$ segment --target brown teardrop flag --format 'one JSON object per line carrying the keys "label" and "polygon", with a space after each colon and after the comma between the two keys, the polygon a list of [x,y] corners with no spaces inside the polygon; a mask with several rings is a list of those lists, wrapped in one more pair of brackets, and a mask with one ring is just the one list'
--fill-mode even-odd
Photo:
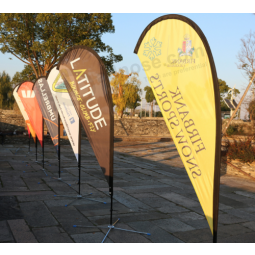
{"label": "brown teardrop flag", "polygon": [[43,130],[42,127],[42,114],[37,101],[34,91],[32,90],[33,84],[32,82],[28,81],[23,83],[19,86],[18,90],[18,94],[22,102],[30,120],[33,128],[35,131],[39,141],[42,147]]}
{"label": "brown teardrop flag", "polygon": [[58,68],[75,107],[78,115],[99,163],[111,189],[112,186],[113,168],[113,112],[112,99],[109,81],[103,62],[96,52],[90,48],[85,46],[74,46],[65,52],[59,61]]}

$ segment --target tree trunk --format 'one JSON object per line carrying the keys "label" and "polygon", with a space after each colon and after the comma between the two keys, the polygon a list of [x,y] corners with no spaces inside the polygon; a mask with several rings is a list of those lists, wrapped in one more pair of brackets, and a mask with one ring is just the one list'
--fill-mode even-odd
{"label": "tree trunk", "polygon": [[153,100],[151,103],[151,115],[150,113],[151,116],[149,117],[153,117]]}

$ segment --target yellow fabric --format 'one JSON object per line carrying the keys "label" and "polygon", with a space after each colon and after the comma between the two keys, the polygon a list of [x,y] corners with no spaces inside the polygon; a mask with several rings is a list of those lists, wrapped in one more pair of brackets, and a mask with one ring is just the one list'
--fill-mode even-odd
{"label": "yellow fabric", "polygon": [[36,142],[36,134],[30,122],[30,120],[26,120],[27,125],[33,138],[34,142]]}
{"label": "yellow fabric", "polygon": [[192,27],[183,21],[172,19],[157,22],[146,34],[141,43],[138,53],[139,58],[142,64],[164,118],[187,172],[195,190],[211,230],[213,233],[213,193],[215,149],[216,137],[216,118],[214,92],[212,75],[208,56],[202,41],[198,35]]}

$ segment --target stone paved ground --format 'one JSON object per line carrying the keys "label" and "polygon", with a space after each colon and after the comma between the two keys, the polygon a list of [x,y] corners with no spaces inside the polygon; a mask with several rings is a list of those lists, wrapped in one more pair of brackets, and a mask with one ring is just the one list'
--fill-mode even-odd
{"label": "stone paved ground", "polygon": [[[57,158],[54,146],[46,145],[45,152],[47,177],[41,169],[41,165],[35,162],[34,147],[31,148],[31,153],[27,154],[28,148],[26,144],[5,145],[0,147],[0,242],[55,242],[101,242],[107,230],[99,230],[96,226],[107,226],[109,219],[110,200],[108,194],[108,186],[88,141],[82,140],[82,195],[93,193],[88,197],[107,202],[107,204],[86,200],[78,200],[66,207],[74,199],[66,197],[57,197],[53,195],[76,195],[78,175],[76,160],[71,149],[70,145],[62,145],[61,150],[62,178],[67,184],[56,180],[52,177],[57,177]],[[120,141],[115,143],[114,166],[114,205],[113,220],[120,218],[117,227],[140,231],[150,232],[151,236],[112,230],[105,242],[137,242],[141,243],[158,242],[163,243],[180,242],[212,242],[212,237],[208,225],[194,191],[191,185],[173,142]],[[255,242],[255,183],[247,179],[223,175],[221,179],[219,221],[218,242]],[[95,226],[91,228],[73,228],[74,225]],[[39,155],[40,161],[43,156]]]}

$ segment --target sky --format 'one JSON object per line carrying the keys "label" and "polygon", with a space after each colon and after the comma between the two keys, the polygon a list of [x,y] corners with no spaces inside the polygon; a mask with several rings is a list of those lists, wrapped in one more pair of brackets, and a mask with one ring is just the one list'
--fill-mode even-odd
{"label": "sky", "polygon": [[[241,39],[251,31],[255,31],[255,15],[248,13],[233,14],[229,13],[219,13],[215,14],[209,13],[177,13],[187,17],[194,21],[201,29],[206,37],[212,52],[216,67],[218,78],[226,81],[230,87],[236,86],[242,93],[248,84],[248,81],[243,73],[237,67],[237,55],[241,48]],[[146,77],[145,73],[142,69],[140,61],[137,55],[133,53],[136,44],[141,34],[147,25],[155,19],[168,13],[113,13],[112,18],[115,29],[115,33],[109,33],[102,35],[102,41],[111,46],[115,54],[121,54],[124,60],[115,64],[113,69],[117,70],[124,67],[128,72],[135,71],[139,73],[139,77],[142,83],[141,86],[142,89],[149,84]],[[24,63],[9,54],[4,55],[0,52],[0,73],[4,70],[12,77],[17,71],[21,71],[24,67]],[[144,91],[142,96],[144,97]]]}

